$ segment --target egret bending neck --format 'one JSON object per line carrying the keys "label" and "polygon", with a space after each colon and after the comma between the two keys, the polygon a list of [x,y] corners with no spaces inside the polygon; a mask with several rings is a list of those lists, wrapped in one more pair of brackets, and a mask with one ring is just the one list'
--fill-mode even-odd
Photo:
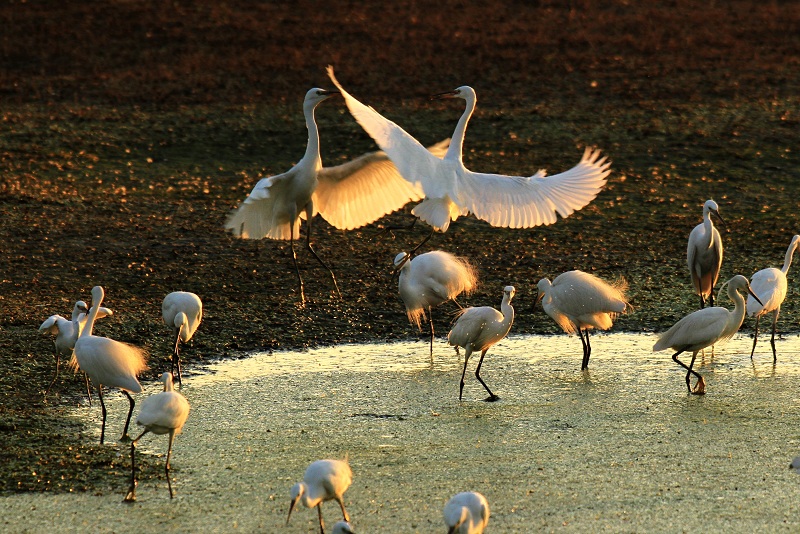
{"label": "egret bending neck", "polygon": [[451,142],[445,157],[448,159],[454,159],[462,163],[463,143],[467,126],[476,106],[476,99],[474,95],[467,93],[465,97],[466,104],[466,108],[459,120],[454,131]]}

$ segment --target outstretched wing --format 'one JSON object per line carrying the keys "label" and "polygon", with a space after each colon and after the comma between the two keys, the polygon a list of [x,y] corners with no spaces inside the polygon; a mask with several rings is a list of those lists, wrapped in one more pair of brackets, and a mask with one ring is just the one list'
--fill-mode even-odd
{"label": "outstretched wing", "polygon": [[329,77],[341,93],[351,114],[362,127],[388,156],[396,166],[403,178],[426,191],[434,184],[431,178],[435,175],[436,170],[441,161],[398,125],[382,116],[372,108],[363,104],[353,97],[339,84],[334,75],[333,69],[330,65],[327,70]]}
{"label": "outstretched wing", "polygon": [[610,164],[605,157],[600,158],[600,151],[587,148],[579,164],[565,172],[549,177],[541,170],[531,177],[517,177],[466,171],[460,178],[458,186],[459,196],[458,202],[478,217],[494,226],[517,228],[525,228],[556,223],[558,214],[565,218],[592,201],[602,189],[610,172]]}
{"label": "outstretched wing", "polygon": [[[408,202],[422,199],[425,195],[420,186],[411,183],[403,178],[385,152],[378,151],[367,153],[347,163],[333,167],[325,167],[317,175],[318,185],[313,197],[314,206],[324,219],[337,228],[347,230],[358,228],[400,208]],[[449,144],[449,138],[428,148],[435,157],[443,157]]]}

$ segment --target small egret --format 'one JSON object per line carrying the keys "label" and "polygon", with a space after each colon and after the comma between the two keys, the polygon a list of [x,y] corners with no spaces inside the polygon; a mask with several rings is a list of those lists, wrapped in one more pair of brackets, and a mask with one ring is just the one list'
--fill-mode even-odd
{"label": "small egret", "polygon": [[616,316],[626,311],[628,302],[624,292],[627,287],[624,281],[610,285],[596,276],[577,270],[562,273],[551,282],[545,278],[541,279],[537,285],[539,292],[538,297],[542,302],[545,312],[568,334],[578,333],[583,346],[583,357],[581,370],[587,369],[591,352],[589,337],[590,329],[595,328],[606,331],[611,327]]}
{"label": "small egret", "polygon": [[[81,331],[87,320],[88,308],[84,301],[77,301],[73,308],[71,321],[59,315],[52,315],[40,325],[39,332],[56,335],[54,351],[56,358],[56,367],[54,376],[44,394],[45,398],[57,379],[59,373],[60,355],[70,356],[69,365],[77,370],[77,365],[73,353],[74,346]],[[112,310],[100,307],[97,318],[113,315]],[[84,374],[86,378],[87,392],[89,391],[88,377]],[[91,406],[91,397],[89,392],[89,401]]]}
{"label": "small egret", "polygon": [[[745,313],[745,301],[738,291],[745,290],[760,303],[759,297],[754,294],[746,277],[740,275],[736,275],[726,282],[728,296],[736,303],[733,312],[723,307],[710,307],[698,310],[682,318],[666,332],[662,334],[652,350],[659,351],[669,348],[678,351],[673,354],[672,359],[687,370],[686,382],[689,392],[695,394],[705,394],[705,382],[702,376],[693,369],[696,356],[700,350],[730,338],[738,331],[743,321]],[[692,351],[692,359],[688,366],[679,360],[677,356],[686,351]],[[697,379],[697,383],[694,389],[690,386],[690,375],[694,375]]]}
{"label": "small egret", "polygon": [[342,496],[352,482],[352,471],[347,461],[326,459],[312,462],[305,471],[302,482],[298,482],[291,489],[291,502],[287,519],[288,524],[293,510],[298,501],[308,508],[317,507],[320,527],[320,532],[324,534],[324,523],[321,510],[321,503],[330,500],[336,500],[340,506],[345,521],[349,522],[350,518],[345,508]]}
{"label": "small egret", "polygon": [[356,534],[349,522],[345,521],[340,521],[335,523],[332,530],[332,534]]}
{"label": "small egret", "polygon": [[[316,212],[338,229],[353,229],[372,222],[384,215],[400,208],[410,201],[422,198],[423,194],[420,188],[409,183],[401,177],[384,152],[367,153],[347,163],[333,167],[322,167],[318,129],[314,115],[316,106],[337,92],[314,88],[306,93],[303,108],[308,135],[308,144],[303,158],[287,172],[261,179],[237,210],[228,217],[225,227],[238,237],[250,239],[261,239],[265,237],[278,240],[289,240],[300,292],[301,305],[305,302],[304,288],[293,243],[299,237],[301,217],[306,219],[306,247],[330,275],[337,293],[341,295],[333,272],[311,247],[311,221]],[[431,147],[434,154],[442,156],[449,143],[449,139]]]}
{"label": "small egret", "polygon": [[496,227],[525,228],[556,223],[558,214],[566,218],[592,201],[605,185],[610,166],[598,151],[587,149],[578,165],[563,173],[549,177],[542,169],[531,177],[511,176],[473,172],[465,168],[462,161],[462,149],[467,124],[475,108],[476,99],[474,90],[467,86],[435,96],[439,98],[463,98],[466,102],[466,109],[459,120],[444,158],[433,157],[420,143],[396,124],[382,116],[372,108],[363,104],[346,92],[334,77],[333,68],[328,66],[328,75],[342,94],[353,117],[388,155],[406,180],[422,187],[426,199],[411,210],[413,214],[430,225],[433,231],[446,232],[451,221],[470,213]]}
{"label": "small egret", "polygon": [[189,415],[190,407],[185,397],[173,389],[173,377],[171,373],[164,372],[159,380],[165,384],[162,392],[149,396],[142,401],[139,415],[136,420],[136,424],[144,427],[144,431],[131,442],[131,484],[123,502],[132,502],[136,500],[135,492],[137,484],[135,469],[135,451],[137,442],[147,433],[151,432],[157,435],[169,434],[168,450],[166,458],[165,471],[169,489],[170,499],[174,497],[170,476],[170,461],[175,435],[180,433]]}
{"label": "small egret", "polygon": [[757,272],[751,277],[750,286],[754,293],[763,301],[763,305],[759,304],[753,297],[748,296],[746,306],[748,315],[756,317],[754,339],[751,354],[752,359],[758,338],[758,326],[760,317],[770,312],[773,314],[771,343],[774,361],[777,361],[775,342],[776,325],[781,306],[786,296],[787,288],[787,274],[791,264],[794,253],[800,241],[800,235],[794,235],[786,252],[784,263],[782,269],[772,268],[766,268]]}
{"label": "small egret", "polygon": [[202,301],[195,293],[179,291],[168,294],[164,299],[162,305],[162,317],[166,325],[173,328],[175,337],[174,348],[172,357],[171,372],[175,378],[175,369],[177,366],[177,382],[182,385],[182,378],[179,351],[180,342],[186,343],[192,338],[202,319]]}
{"label": "small egret", "polygon": [[147,368],[144,353],[136,347],[107,338],[93,335],[92,330],[104,297],[104,289],[100,286],[95,286],[92,290],[92,304],[86,324],[75,344],[74,352],[79,368],[85,372],[97,388],[102,410],[102,422],[100,444],[104,444],[104,437],[106,418],[106,409],[103,398],[102,385],[120,388],[129,401],[129,410],[121,440],[129,439],[128,430],[131,416],[135,403],[129,392],[138,393],[142,392],[142,388],[136,376]]}
{"label": "small egret", "polygon": [[491,307],[472,307],[462,310],[448,336],[448,341],[450,345],[455,347],[456,353],[459,354],[458,347],[463,347],[465,351],[464,364],[460,384],[459,400],[462,399],[465,373],[469,359],[473,351],[482,351],[475,373],[476,377],[490,395],[484,400],[491,402],[499,400],[498,396],[494,395],[479,375],[483,360],[488,349],[506,336],[510,330],[514,319],[514,309],[511,304],[515,291],[514,286],[505,286],[501,306],[502,313]]}
{"label": "small egret", "polygon": [[413,257],[408,253],[401,252],[394,259],[395,270],[399,273],[399,293],[406,307],[408,319],[421,330],[421,319],[427,314],[430,327],[430,352],[432,358],[434,334],[435,335],[431,308],[454,299],[462,293],[468,294],[474,290],[477,284],[477,277],[475,269],[467,260],[443,251],[432,251]]}
{"label": "small egret", "polygon": [[443,513],[445,522],[448,528],[448,534],[482,534],[488,523],[490,515],[489,505],[487,499],[481,494],[477,492],[461,492],[452,497],[445,506]]}
{"label": "small egret", "polygon": [[711,219],[711,214],[715,215],[724,227],[724,221],[719,213],[717,202],[708,199],[703,206],[703,222],[695,227],[689,235],[687,253],[687,262],[695,291],[700,297],[700,307],[704,309],[707,299],[710,306],[714,306],[714,287],[718,280],[723,257],[723,248],[721,238]]}

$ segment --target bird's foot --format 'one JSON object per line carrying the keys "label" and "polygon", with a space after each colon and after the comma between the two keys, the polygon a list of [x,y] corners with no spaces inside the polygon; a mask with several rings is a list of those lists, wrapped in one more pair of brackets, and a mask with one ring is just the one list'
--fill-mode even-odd
{"label": "bird's foot", "polygon": [[705,394],[705,383],[704,378],[700,377],[691,393],[697,395],[701,395]]}
{"label": "bird's foot", "polygon": [[495,402],[500,400],[500,397],[496,395],[493,394],[483,400],[486,402]]}
{"label": "bird's foot", "polygon": [[125,497],[123,501],[125,503],[131,503],[136,502],[135,488],[135,484],[128,492]]}
{"label": "bird's foot", "polygon": [[124,443],[128,443],[134,440],[127,434],[125,434],[120,437],[120,442]]}

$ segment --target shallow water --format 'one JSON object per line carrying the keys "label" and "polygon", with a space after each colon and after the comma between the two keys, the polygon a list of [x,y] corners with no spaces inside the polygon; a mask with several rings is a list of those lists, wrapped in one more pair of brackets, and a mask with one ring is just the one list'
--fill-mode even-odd
{"label": "shallow water", "polygon": [[[349,456],[355,479],[344,498],[356,532],[442,532],[441,510],[448,497],[464,489],[484,492],[492,509],[489,532],[562,531],[796,531],[800,526],[795,510],[800,492],[800,477],[787,468],[791,459],[800,453],[797,385],[800,378],[800,338],[792,336],[778,342],[778,364],[773,366],[769,343],[760,343],[754,362],[749,359],[750,339],[739,336],[697,361],[696,368],[707,380],[706,396],[687,395],[683,370],[672,362],[668,351],[653,354],[654,334],[593,335],[590,371],[580,373],[581,347],[576,336],[513,336],[494,347],[484,361],[481,375],[501,401],[485,404],[486,393],[474,377],[477,356],[469,363],[463,402],[458,402],[458,385],[462,364],[441,339],[435,346],[432,364],[426,342],[345,345],[299,353],[281,352],[214,364],[205,372],[188,375],[183,390],[193,409],[183,434],[177,437],[172,462],[176,499],[169,499],[165,480],[142,480],[133,506],[121,503],[129,481],[122,460],[118,491],[109,494],[19,495],[3,498],[3,528],[9,531],[185,532],[272,531],[285,525],[290,489],[312,459]],[[295,511],[287,532],[317,532],[315,512],[302,508]],[[109,432],[113,436],[121,429],[127,402],[116,395],[109,404]],[[138,450],[165,454],[166,437],[147,436]],[[75,411],[99,435],[99,406]],[[337,504],[325,503],[322,510],[329,528],[341,517]],[[158,392],[160,383],[147,384],[148,393]]]}

